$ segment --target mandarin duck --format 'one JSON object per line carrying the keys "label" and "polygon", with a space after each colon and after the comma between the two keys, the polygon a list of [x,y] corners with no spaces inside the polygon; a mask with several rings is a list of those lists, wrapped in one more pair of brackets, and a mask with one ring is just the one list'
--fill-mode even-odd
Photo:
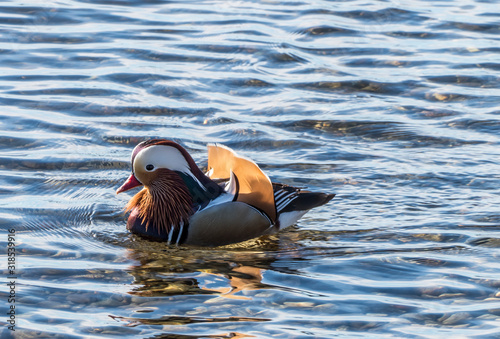
{"label": "mandarin duck", "polygon": [[132,174],[116,192],[121,193],[138,186],[145,186],[127,204],[126,211],[130,213],[127,223],[127,229],[134,233],[149,239],[178,245],[219,246],[240,242],[268,234],[272,234],[293,224],[312,208],[325,204],[333,198],[334,194],[317,193],[282,184],[274,183],[262,171],[255,162],[238,155],[229,148],[218,144],[208,144],[208,171],[205,175],[195,163],[193,159],[183,147],[172,141],[161,139],[155,139],[142,142],[135,147],[132,153]]}

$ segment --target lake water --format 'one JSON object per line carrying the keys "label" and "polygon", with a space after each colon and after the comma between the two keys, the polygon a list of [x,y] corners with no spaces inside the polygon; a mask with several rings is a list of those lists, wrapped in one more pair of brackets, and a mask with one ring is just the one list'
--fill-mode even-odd
{"label": "lake water", "polygon": [[[500,337],[500,11],[497,1],[375,1],[292,0],[288,1],[31,0],[0,3],[0,203],[1,245],[0,333],[2,338],[133,338],[487,338]],[[186,147],[201,167],[206,165],[206,143],[218,141],[255,160],[274,181],[337,194],[332,202],[310,212],[294,226],[278,235],[223,249],[179,248],[145,241],[126,232],[123,207],[133,193],[114,194],[130,172],[129,154],[138,142],[155,137],[174,139]],[[7,271],[8,248],[15,248],[15,271]],[[15,306],[15,333],[8,329],[9,306]],[[11,280],[15,282],[15,303],[9,302]],[[8,231],[13,229],[15,242],[8,245]]]}

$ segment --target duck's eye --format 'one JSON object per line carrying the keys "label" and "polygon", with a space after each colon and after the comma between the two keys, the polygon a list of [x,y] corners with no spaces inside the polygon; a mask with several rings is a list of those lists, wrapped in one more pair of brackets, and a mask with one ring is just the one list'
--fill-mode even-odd
{"label": "duck's eye", "polygon": [[151,171],[154,169],[154,165],[150,164],[149,164],[147,165],[146,166],[146,170]]}

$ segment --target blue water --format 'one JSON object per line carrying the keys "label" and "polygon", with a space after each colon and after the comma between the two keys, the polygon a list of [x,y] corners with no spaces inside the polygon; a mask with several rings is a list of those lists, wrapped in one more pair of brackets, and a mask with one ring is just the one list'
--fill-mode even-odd
{"label": "blue water", "polygon": [[[500,338],[500,10],[496,1],[238,1],[82,0],[38,1],[5,1],[0,4],[0,246],[1,250],[0,329],[2,338],[14,334],[18,338],[367,338]],[[228,248],[204,249],[170,247],[131,236],[126,230],[123,208],[132,194],[114,194],[130,172],[130,152],[139,141],[155,137],[173,139],[185,146],[201,167],[206,165],[206,142],[220,142],[255,160],[274,181],[338,194],[332,202],[310,212],[295,226],[279,234]],[[7,259],[8,229],[15,229],[16,267],[15,333],[8,329],[9,298]]]}

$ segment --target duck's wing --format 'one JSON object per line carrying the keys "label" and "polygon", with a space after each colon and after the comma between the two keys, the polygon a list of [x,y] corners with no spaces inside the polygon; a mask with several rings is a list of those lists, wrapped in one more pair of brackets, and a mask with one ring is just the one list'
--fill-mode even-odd
{"label": "duck's wing", "polygon": [[228,179],[235,180],[236,190],[236,197],[235,201],[246,203],[262,211],[271,219],[273,224],[276,220],[277,213],[274,199],[273,186],[269,178],[259,167],[256,163],[249,159],[239,156],[229,148],[222,145],[210,144],[208,147],[208,172],[211,179]]}

